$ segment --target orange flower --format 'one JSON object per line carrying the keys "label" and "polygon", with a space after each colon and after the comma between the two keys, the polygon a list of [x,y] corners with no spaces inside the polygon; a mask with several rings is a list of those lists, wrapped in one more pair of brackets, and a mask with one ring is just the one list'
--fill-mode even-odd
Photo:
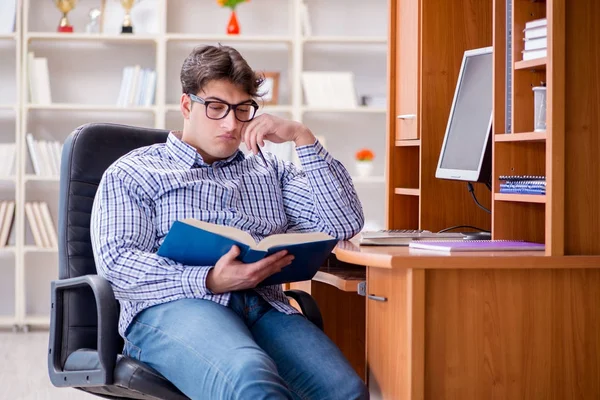
{"label": "orange flower", "polygon": [[374,154],[371,150],[367,148],[364,148],[360,150],[355,154],[355,158],[359,161],[372,161],[374,158]]}

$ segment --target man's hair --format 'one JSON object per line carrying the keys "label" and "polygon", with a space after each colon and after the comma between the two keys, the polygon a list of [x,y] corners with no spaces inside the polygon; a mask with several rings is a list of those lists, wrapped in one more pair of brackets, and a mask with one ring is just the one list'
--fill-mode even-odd
{"label": "man's hair", "polygon": [[183,93],[190,94],[196,94],[205,87],[208,82],[214,80],[227,80],[236,85],[241,87],[247,94],[253,97],[261,96],[262,94],[258,92],[260,85],[264,82],[264,77],[252,69],[238,51],[231,47],[219,45],[218,47],[210,46],[197,47],[190,53],[183,63],[180,76]]}

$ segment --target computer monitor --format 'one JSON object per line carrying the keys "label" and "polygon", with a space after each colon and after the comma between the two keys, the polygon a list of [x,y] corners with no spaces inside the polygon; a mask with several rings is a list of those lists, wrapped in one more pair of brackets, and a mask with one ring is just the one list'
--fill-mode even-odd
{"label": "computer monitor", "polygon": [[492,47],[469,50],[464,53],[442,147],[439,158],[435,178],[458,180],[473,182],[491,182],[491,146],[493,83],[492,72]]}

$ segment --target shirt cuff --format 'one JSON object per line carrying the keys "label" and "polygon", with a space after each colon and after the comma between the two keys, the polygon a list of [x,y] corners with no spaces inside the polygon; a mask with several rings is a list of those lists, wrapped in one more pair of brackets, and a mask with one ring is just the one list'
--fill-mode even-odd
{"label": "shirt cuff", "polygon": [[327,152],[320,142],[317,139],[314,144],[301,146],[296,148],[297,154],[304,171],[310,171],[328,167],[333,162],[333,158],[331,154]]}
{"label": "shirt cuff", "polygon": [[196,267],[186,266],[183,271],[182,278],[182,284],[184,293],[187,298],[201,298],[207,295],[212,295],[213,293],[207,288],[206,283],[207,276],[209,272],[213,267]]}

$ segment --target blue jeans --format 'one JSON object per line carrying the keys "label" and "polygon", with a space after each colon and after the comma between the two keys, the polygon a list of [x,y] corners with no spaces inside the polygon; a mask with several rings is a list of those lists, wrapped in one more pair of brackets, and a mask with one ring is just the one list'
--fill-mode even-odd
{"label": "blue jeans", "polygon": [[154,368],[192,399],[338,399],[342,400],[359,399],[368,399],[369,395],[365,385],[352,368],[341,352],[327,336],[302,315],[287,315],[274,309],[252,290],[232,293],[229,308],[207,300],[193,299],[183,299],[155,306],[142,311],[134,320],[126,331],[125,354],[137,359]]}

